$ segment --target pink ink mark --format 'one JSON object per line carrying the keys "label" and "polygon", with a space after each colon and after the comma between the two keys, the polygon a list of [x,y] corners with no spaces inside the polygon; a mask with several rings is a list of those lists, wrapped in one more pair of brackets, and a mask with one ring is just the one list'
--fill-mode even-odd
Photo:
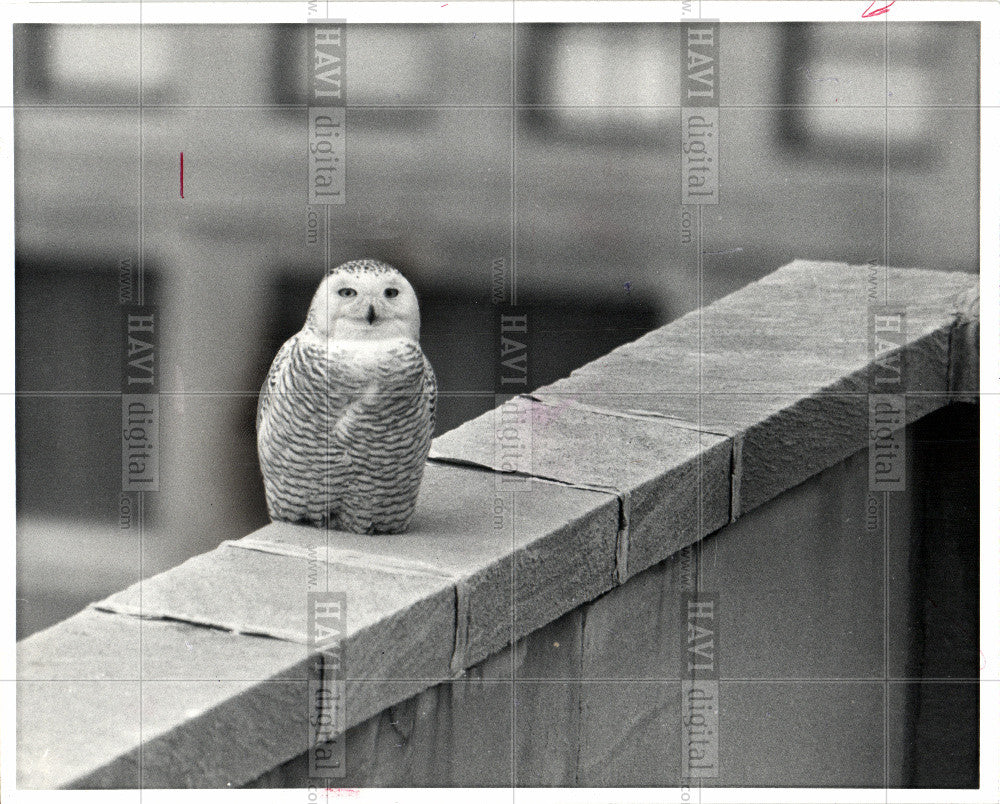
{"label": "pink ink mark", "polygon": [[338,797],[354,797],[359,795],[360,790],[355,788],[326,788],[326,792]]}
{"label": "pink ink mark", "polygon": [[180,196],[183,200],[184,196],[184,165],[183,152],[180,152]]}
{"label": "pink ink mark", "polygon": [[562,412],[571,407],[577,397],[573,396],[568,399],[563,399],[554,405],[532,402],[532,420],[534,424],[540,428],[544,428],[560,416]]}
{"label": "pink ink mark", "polygon": [[861,16],[864,18],[870,18],[887,13],[896,0],[891,0],[888,4],[873,11],[872,8],[878,0],[872,0],[872,1],[868,8]]}

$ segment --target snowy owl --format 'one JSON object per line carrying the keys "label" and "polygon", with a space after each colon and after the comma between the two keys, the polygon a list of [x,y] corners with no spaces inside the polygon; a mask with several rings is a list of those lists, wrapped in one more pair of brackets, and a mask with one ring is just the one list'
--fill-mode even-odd
{"label": "snowy owl", "polygon": [[436,391],[435,373],[419,345],[419,310],[416,294],[407,279],[394,267],[374,260],[355,260],[333,268],[321,282],[310,306],[304,327],[281,347],[261,388],[256,421],[259,458],[270,519],[370,534],[403,532],[412,517],[434,426]]}

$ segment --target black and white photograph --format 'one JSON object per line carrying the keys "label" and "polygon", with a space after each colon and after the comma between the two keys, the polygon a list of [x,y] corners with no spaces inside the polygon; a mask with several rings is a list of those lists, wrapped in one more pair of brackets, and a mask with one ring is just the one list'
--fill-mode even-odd
{"label": "black and white photograph", "polygon": [[218,794],[291,802],[442,800],[616,802],[994,802],[998,800],[997,419],[998,105],[997,8],[983,4],[891,0],[828,2],[153,2],[18,2],[5,11],[7,121],[0,137],[7,205],[3,423],[10,444],[2,493],[7,520],[0,785],[11,802],[97,789],[117,802]]}

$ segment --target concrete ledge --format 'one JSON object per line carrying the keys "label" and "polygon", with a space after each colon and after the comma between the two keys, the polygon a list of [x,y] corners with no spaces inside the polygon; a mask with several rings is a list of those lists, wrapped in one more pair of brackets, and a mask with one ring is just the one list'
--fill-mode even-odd
{"label": "concrete ledge", "polygon": [[[889,367],[900,366],[908,423],[952,401],[978,398],[978,275],[890,269],[885,274],[889,302],[905,311],[903,331],[889,348],[869,342],[870,267],[796,261],[755,284],[621,348],[515,403],[525,415],[531,448],[513,458],[497,452],[497,412],[480,417],[436,439],[410,534],[375,538],[275,524],[125,590],[18,644],[18,785],[27,788],[82,787],[239,786],[308,749],[310,662],[307,593],[326,589],[346,594],[347,723],[350,727],[469,668],[867,445],[869,393],[885,393],[878,380]],[[510,479],[530,481],[530,489],[511,492]]]}
{"label": "concrete ledge", "polygon": [[[872,267],[796,261],[738,292],[617,349],[531,396],[556,406],[586,406],[609,414],[657,417],[675,426],[727,437],[734,445],[732,510],[737,517],[856,451],[868,442],[868,393],[906,393],[908,423],[949,402],[977,394],[978,276],[911,269],[881,269],[892,308],[903,311],[904,324],[894,349],[887,334],[879,344],[871,342],[870,319],[882,301],[869,302]],[[437,439],[432,455],[446,459],[478,449],[465,425]],[[889,386],[883,383],[894,364],[902,368],[902,382]]]}

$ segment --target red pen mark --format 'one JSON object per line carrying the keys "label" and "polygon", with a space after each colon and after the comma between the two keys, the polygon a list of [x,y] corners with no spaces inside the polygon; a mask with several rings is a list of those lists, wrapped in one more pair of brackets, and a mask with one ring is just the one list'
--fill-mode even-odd
{"label": "red pen mark", "polygon": [[184,165],[183,152],[180,152],[180,196],[183,200],[184,196]]}
{"label": "red pen mark", "polygon": [[891,0],[888,4],[873,11],[872,8],[878,0],[872,0],[872,2],[862,15],[862,18],[869,18],[883,14],[888,12],[892,5],[894,4],[895,0]]}

